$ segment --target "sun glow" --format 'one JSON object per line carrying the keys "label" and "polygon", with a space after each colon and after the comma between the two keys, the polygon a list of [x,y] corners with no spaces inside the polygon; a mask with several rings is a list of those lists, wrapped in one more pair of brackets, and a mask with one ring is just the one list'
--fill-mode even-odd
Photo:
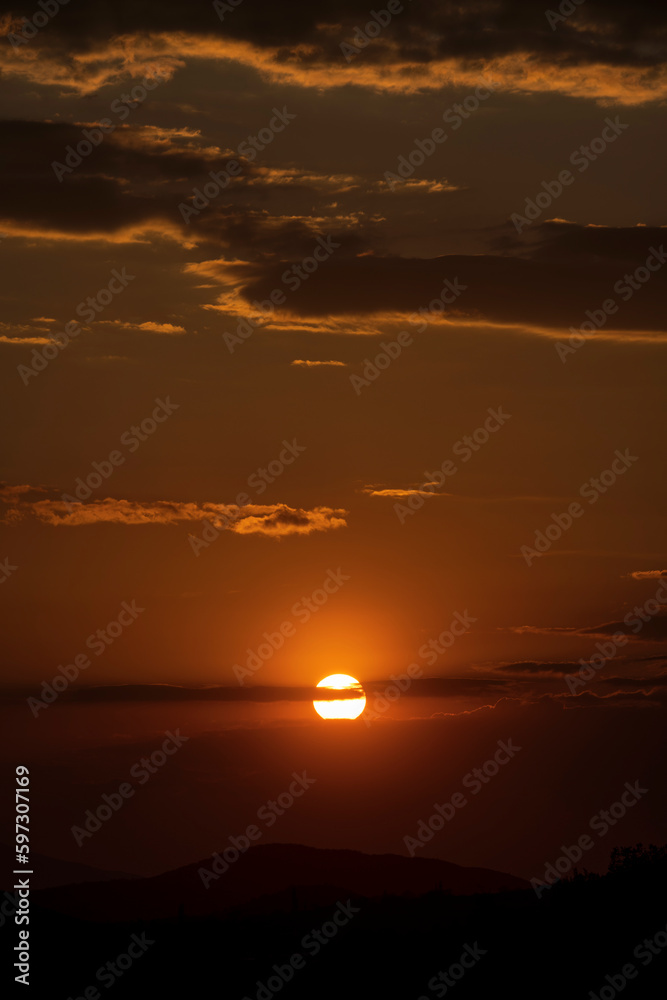
{"label": "sun glow", "polygon": [[313,705],[317,713],[324,719],[356,719],[363,711],[366,704],[366,698],[360,683],[352,676],[345,674],[334,674],[326,677],[318,683],[317,687],[338,690],[355,690],[360,696],[340,700],[336,699],[320,701],[314,700]]}

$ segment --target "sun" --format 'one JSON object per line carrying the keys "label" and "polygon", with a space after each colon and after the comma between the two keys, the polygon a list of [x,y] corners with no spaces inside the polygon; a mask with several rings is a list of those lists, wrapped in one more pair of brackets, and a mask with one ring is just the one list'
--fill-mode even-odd
{"label": "sun", "polygon": [[356,719],[364,710],[366,703],[366,699],[363,689],[358,681],[352,676],[345,674],[334,674],[326,677],[317,684],[317,688],[325,688],[339,690],[354,690],[359,692],[358,697],[335,700],[314,700],[313,705],[317,713],[324,719]]}

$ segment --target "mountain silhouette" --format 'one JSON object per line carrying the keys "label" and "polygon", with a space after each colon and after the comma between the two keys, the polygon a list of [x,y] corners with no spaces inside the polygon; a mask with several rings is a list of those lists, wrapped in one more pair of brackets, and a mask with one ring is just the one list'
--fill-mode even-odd
{"label": "mountain silhouette", "polygon": [[[100,882],[121,879],[128,880],[138,878],[134,874],[117,871],[107,871],[76,862],[66,861],[32,851],[30,855],[30,867],[34,873],[31,877],[31,886],[34,891],[60,886],[82,883]],[[0,864],[5,874],[19,867],[15,860],[16,851],[15,847],[2,843],[0,847]],[[7,878],[9,885],[14,879]]]}
{"label": "mountain silhouette", "polygon": [[[323,905],[349,897],[374,898],[389,894],[415,897],[436,890],[460,896],[527,888],[528,882],[514,876],[482,868],[468,868],[436,859],[370,854],[349,850],[329,850],[289,844],[254,845],[230,864],[218,855],[154,877],[67,886],[66,890],[48,889],[35,893],[35,901],[47,908],[88,920],[156,919],[173,916],[178,908],[189,916],[205,916],[233,912],[256,913],[294,910],[302,906]],[[225,847],[225,856],[229,861],[234,856]]]}

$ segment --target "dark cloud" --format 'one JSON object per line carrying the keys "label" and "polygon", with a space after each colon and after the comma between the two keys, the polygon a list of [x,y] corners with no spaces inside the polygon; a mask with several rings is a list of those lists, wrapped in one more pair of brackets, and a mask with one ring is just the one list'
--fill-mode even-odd
{"label": "dark cloud", "polygon": [[667,687],[667,674],[662,673],[652,677],[608,677],[600,678],[600,683],[609,687],[623,690],[651,692],[655,689]]}
{"label": "dark cloud", "polygon": [[[464,4],[449,1],[435,5],[426,0],[412,0],[384,29],[380,38],[363,55],[371,62],[390,62],[392,50],[396,57],[422,62],[453,57],[476,59],[518,54],[541,55],[560,62],[606,62],[622,66],[650,66],[658,62],[663,52],[667,16],[660,6],[645,1],[629,5],[619,0],[591,0],[553,30],[546,19],[544,9],[524,0],[504,0],[491,4],[478,0]],[[77,8],[64,6],[39,43],[52,47],[67,42],[81,52],[96,42],[131,33],[189,32],[246,41],[260,47],[282,47],[284,60],[299,57],[303,66],[341,58],[339,42],[350,38],[355,27],[370,21],[369,5],[363,0],[322,0],[316,5],[299,0],[286,7],[265,0],[243,3],[219,19],[210,3],[194,4],[151,0],[137,5],[130,0],[116,0],[113,5],[98,0]],[[33,15],[34,4],[19,1],[11,4],[10,12],[18,17]],[[309,46],[297,53],[296,46]]]}
{"label": "dark cloud", "polygon": [[[490,707],[502,705],[509,699],[517,705],[544,702],[565,707],[617,707],[621,704],[667,704],[667,676],[663,674],[648,678],[616,677],[596,678],[595,685],[608,689],[608,693],[586,692],[574,695],[561,690],[555,680],[570,664],[552,665],[552,676],[524,678],[434,677],[412,679],[411,686],[401,693],[401,698],[440,700],[468,698]],[[328,689],[311,686],[262,686],[258,685],[193,687],[173,684],[122,684],[90,687],[80,686],[64,692],[59,699],[59,703],[176,702],[276,703],[282,702],[305,703],[315,700],[337,700],[358,698],[358,689]],[[362,686],[366,696],[369,710],[373,711],[395,685],[391,679],[364,682]],[[3,689],[2,701],[16,702],[35,695],[34,688],[13,686]],[[389,698],[382,707],[388,707],[395,699]]]}
{"label": "dark cloud", "polygon": [[620,632],[630,640],[647,641],[662,641],[667,639],[667,604],[661,604],[654,598],[649,598],[645,605],[637,605],[621,620],[614,620],[589,626],[535,626],[531,625],[513,626],[508,630],[521,635],[542,635],[592,637],[604,638]]}
{"label": "dark cloud", "polygon": [[[452,255],[430,259],[370,256],[342,259],[337,255],[311,277],[283,307],[296,314],[319,317],[348,314],[366,316],[375,314],[394,315],[398,319],[438,299],[447,278],[460,292],[454,300],[446,293],[447,306],[440,303],[435,306],[448,321],[537,328],[569,338],[568,327],[590,322],[587,311],[598,310],[604,300],[615,299],[618,310],[609,318],[602,313],[604,321],[595,336],[604,337],[606,329],[625,331],[666,331],[663,306],[667,284],[667,269],[655,271],[639,295],[613,289],[617,282],[625,283],[624,275],[643,264],[654,246],[658,250],[666,239],[665,230],[648,228],[612,229],[566,225],[543,227],[539,244],[509,240],[506,252],[470,256]],[[257,262],[234,269],[244,300],[264,299],[279,284],[283,266]],[[570,255],[559,243],[576,241],[579,253]],[[438,314],[434,310],[428,318],[430,323],[437,323]]]}
{"label": "dark cloud", "polygon": [[495,669],[499,672],[506,673],[510,675],[532,675],[564,676],[579,668],[579,663],[574,661],[557,662],[541,661],[520,661],[516,662],[498,664]]}
{"label": "dark cloud", "polygon": [[577,695],[547,694],[543,695],[544,700],[561,703],[564,708],[571,709],[606,709],[629,708],[667,708],[667,698],[663,692],[657,693],[648,693],[641,690],[633,690],[626,692],[616,692],[606,695],[601,695],[588,691]]}
{"label": "dark cloud", "polygon": [[[227,288],[211,306],[222,311],[249,311],[253,302],[266,300],[275,288],[284,289],[285,265],[311,255],[317,238],[325,233],[333,248],[329,259],[275,310],[275,318],[380,317],[405,323],[416,310],[437,303],[427,318],[434,327],[442,317],[453,322],[528,328],[565,340],[596,311],[604,320],[594,336],[650,336],[666,332],[663,304],[667,290],[667,266],[657,270],[634,292],[626,280],[656,248],[661,253],[667,238],[666,228],[585,226],[562,222],[538,224],[519,237],[512,226],[486,233],[488,252],[472,255],[455,254],[428,259],[381,255],[386,236],[385,218],[331,208],[316,217],[285,210],[284,197],[298,189],[321,195],[324,178],[316,174],[242,163],[242,174],[186,223],[178,206],[191,206],[195,188],[203,186],[210,170],[221,170],[229,162],[230,152],[188,129],[163,129],[142,125],[123,125],[109,135],[59,184],[51,164],[65,162],[65,150],[82,139],[81,127],[62,123],[7,121],[0,124],[0,137],[7,152],[1,168],[0,218],[6,231],[44,237],[130,239],[149,230],[190,246],[199,242],[225,248],[226,257],[186,265],[192,272]],[[601,303],[612,298],[618,307],[611,317],[600,312]],[[454,297],[443,285],[447,279],[458,292]]]}
{"label": "dark cloud", "polygon": [[[357,689],[331,689],[306,686],[263,686],[247,685],[235,687],[223,686],[193,687],[165,684],[128,684],[91,687],[80,686],[67,691],[61,697],[62,702],[170,702],[209,701],[232,702],[308,702],[314,700],[337,700],[360,697]],[[427,678],[415,679],[402,697],[446,698],[468,696],[502,696],[504,689],[504,681],[472,678]],[[363,689],[368,698],[383,694],[393,683],[390,679],[363,683]],[[5,688],[4,696],[11,700],[35,694],[33,688]]]}
{"label": "dark cloud", "polygon": [[79,702],[135,702],[206,701],[267,703],[282,702],[308,702],[314,700],[342,700],[359,697],[356,691],[321,689],[315,687],[297,686],[274,687],[264,686],[213,687],[197,688],[163,684],[146,684],[144,685],[125,685],[75,689],[66,694],[67,700]]}
{"label": "dark cloud", "polygon": [[[98,125],[9,120],[0,123],[0,141],[6,151],[0,170],[0,218],[7,232],[40,237],[130,239],[149,229],[187,245],[207,242],[233,250],[234,256],[247,260],[286,257],[297,260],[312,252],[316,236],[325,232],[334,239],[340,256],[366,250],[378,225],[360,213],[338,216],[334,210],[316,218],[285,209],[285,196],[314,198],[329,179],[316,173],[258,166],[193,130],[119,123],[83,158],[75,152],[81,142],[90,144],[84,133],[101,135]],[[224,172],[232,160],[239,161],[241,172],[202,209],[202,187],[212,183],[210,173]],[[181,211],[192,206],[194,200],[200,209],[191,213]]]}
{"label": "dark cloud", "polygon": [[613,621],[578,630],[578,635],[605,636],[613,635],[618,632],[622,632],[632,638],[643,641],[663,641],[667,639],[667,604],[661,608],[659,613],[649,617],[645,614],[646,621],[634,614],[629,628],[627,621]]}
{"label": "dark cloud", "polygon": [[[659,6],[611,4],[591,0],[554,26],[548,22],[545,10],[523,0],[430,3],[426,0],[410,1],[377,33],[351,53],[340,46],[352,42],[374,17],[364,0],[310,4],[300,0],[286,8],[266,0],[231,7],[220,20],[212,4],[163,3],[153,0],[138,5],[126,0],[111,5],[99,0],[88,5],[67,5],[24,46],[0,48],[0,65],[6,74],[70,92],[93,94],[106,85],[158,71],[173,75],[193,61],[219,62],[253,69],[265,80],[321,90],[350,84],[378,91],[412,93],[454,85],[472,89],[486,76],[497,86],[516,93],[558,92],[594,100],[632,104],[658,100],[667,95],[667,74],[664,67],[666,16]],[[32,4],[19,0],[3,18],[0,31],[16,30],[21,17],[34,15]]]}

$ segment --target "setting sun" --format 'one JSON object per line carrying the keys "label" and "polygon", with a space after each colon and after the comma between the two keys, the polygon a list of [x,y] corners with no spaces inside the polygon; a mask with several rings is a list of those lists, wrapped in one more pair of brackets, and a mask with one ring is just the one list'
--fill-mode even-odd
{"label": "setting sun", "polygon": [[360,683],[352,676],[345,674],[334,674],[326,677],[318,683],[317,687],[339,690],[351,690],[358,691],[359,697],[318,701],[312,702],[316,711],[323,719],[356,719],[363,711],[366,704],[366,698]]}

